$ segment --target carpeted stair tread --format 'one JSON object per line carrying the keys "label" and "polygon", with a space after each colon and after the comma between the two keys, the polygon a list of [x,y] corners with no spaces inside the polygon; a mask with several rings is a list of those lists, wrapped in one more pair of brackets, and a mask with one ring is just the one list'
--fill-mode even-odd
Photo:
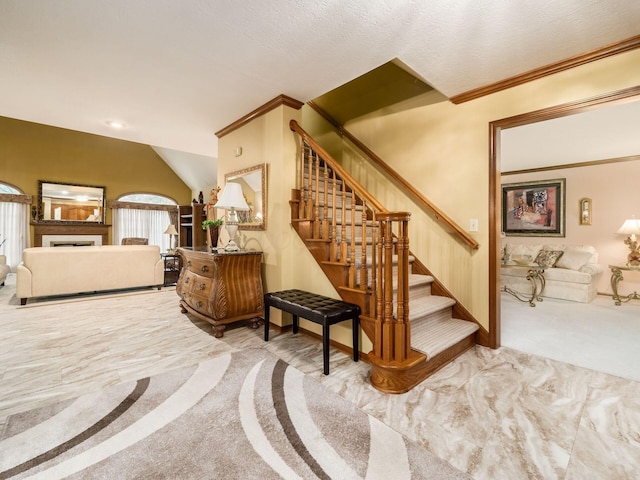
{"label": "carpeted stair tread", "polygon": [[434,277],[429,275],[419,274],[409,274],[409,287],[414,287],[422,285],[429,285],[434,282]]}
{"label": "carpeted stair tread", "polygon": [[450,316],[450,309],[457,302],[453,299],[448,297],[432,295],[422,297],[413,299],[410,298],[410,319],[412,323],[412,330],[421,323],[426,323],[419,321],[437,312],[449,310],[449,318]]}
{"label": "carpeted stair tread", "polygon": [[425,354],[429,359],[442,352],[477,331],[479,327],[476,323],[454,318],[447,319],[449,320],[432,323],[419,324],[421,322],[412,323],[411,335],[412,345],[413,348]]}

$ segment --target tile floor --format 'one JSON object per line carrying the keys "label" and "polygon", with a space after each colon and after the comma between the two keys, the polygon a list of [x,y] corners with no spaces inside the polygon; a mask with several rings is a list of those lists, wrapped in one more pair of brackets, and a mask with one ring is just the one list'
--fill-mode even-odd
{"label": "tile floor", "polygon": [[14,294],[15,275],[10,275],[6,287],[0,287],[0,429],[8,415],[122,382],[197,362],[234,349],[265,348],[356,404],[359,408],[376,417],[476,479],[640,479],[640,383],[506,348],[497,350],[475,347],[405,395],[387,395],[374,390],[367,381],[369,367],[365,362],[354,363],[347,355],[332,349],[330,376],[322,376],[322,350],[320,342],[304,335],[273,334],[267,344],[262,339],[262,329],[255,331],[241,325],[227,331],[222,339],[215,339],[208,325],[180,313],[174,289],[168,288],[121,295],[85,297],[34,303],[21,308]]}

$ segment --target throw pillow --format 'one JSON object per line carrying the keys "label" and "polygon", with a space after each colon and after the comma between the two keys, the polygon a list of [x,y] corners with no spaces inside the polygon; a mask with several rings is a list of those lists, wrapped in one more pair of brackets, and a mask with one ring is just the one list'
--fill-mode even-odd
{"label": "throw pillow", "polygon": [[574,270],[578,270],[588,262],[592,255],[590,252],[582,251],[574,251],[566,250],[562,256],[558,260],[555,266],[559,268]]}
{"label": "throw pillow", "polygon": [[558,260],[563,254],[563,251],[541,250],[535,259],[535,263],[544,268],[549,268],[553,267]]}

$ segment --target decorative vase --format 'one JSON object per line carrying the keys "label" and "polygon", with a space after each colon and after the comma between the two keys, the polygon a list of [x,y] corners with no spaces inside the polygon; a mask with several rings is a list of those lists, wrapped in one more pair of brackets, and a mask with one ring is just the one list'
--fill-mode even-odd
{"label": "decorative vase", "polygon": [[209,233],[209,244],[211,249],[216,248],[218,243],[219,233],[219,226],[210,226],[208,227]]}

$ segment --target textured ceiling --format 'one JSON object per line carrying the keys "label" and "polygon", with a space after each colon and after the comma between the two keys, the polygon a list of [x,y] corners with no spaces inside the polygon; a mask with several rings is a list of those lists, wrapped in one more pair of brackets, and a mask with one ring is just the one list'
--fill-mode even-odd
{"label": "textured ceiling", "polygon": [[[557,61],[637,35],[640,22],[639,0],[431,0],[328,0],[311,2],[300,0],[239,1],[231,0],[0,0],[0,115],[149,144],[160,148],[217,157],[216,132],[281,93],[306,102],[397,58],[432,87],[449,97]],[[106,125],[107,120],[119,120],[128,126],[116,131]]]}

